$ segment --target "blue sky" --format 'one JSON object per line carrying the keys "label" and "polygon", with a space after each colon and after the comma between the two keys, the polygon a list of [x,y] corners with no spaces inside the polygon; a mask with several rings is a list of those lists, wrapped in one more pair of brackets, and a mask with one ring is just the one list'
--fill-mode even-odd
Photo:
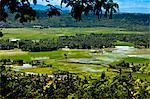
{"label": "blue sky", "polygon": [[142,13],[150,13],[150,0],[114,0],[117,1],[119,3],[120,7],[120,12],[127,12]]}
{"label": "blue sky", "polygon": [[[136,13],[150,13],[150,0],[114,0],[114,2],[118,2],[120,6],[120,12]],[[50,3],[55,5],[59,5],[61,0],[50,0]],[[46,4],[45,0],[41,1],[43,0],[38,0],[38,4],[46,5],[47,3]]]}

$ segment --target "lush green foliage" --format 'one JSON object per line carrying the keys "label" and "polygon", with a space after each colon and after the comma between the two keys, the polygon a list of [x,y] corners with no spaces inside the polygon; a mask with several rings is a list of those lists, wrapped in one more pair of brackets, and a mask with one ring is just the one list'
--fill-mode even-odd
{"label": "lush green foliage", "polygon": [[1,66],[1,76],[0,86],[1,84],[0,90],[1,92],[0,97],[3,98],[25,98],[23,97],[30,98],[50,98],[54,99],[59,98],[89,98],[93,99],[106,98],[140,98],[144,99],[150,97],[150,93],[149,92],[150,90],[149,85],[150,87],[150,82],[132,78],[132,74],[130,73],[129,72],[128,77],[121,74],[109,79],[109,76],[103,72],[101,76],[99,74],[99,78],[95,79],[92,79],[92,77],[86,77],[82,79],[79,77],[75,75],[71,74],[67,72],[55,72],[54,74],[54,78],[48,77],[48,75],[34,75],[22,73],[17,73],[13,71],[9,70],[6,70],[4,66]]}

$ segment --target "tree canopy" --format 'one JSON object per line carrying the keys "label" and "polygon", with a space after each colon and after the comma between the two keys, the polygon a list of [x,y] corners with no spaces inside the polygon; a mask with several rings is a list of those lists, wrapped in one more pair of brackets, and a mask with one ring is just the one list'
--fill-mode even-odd
{"label": "tree canopy", "polygon": [[1,93],[0,94],[0,98],[4,99],[7,98],[9,99],[14,98],[26,98],[55,99],[149,99],[150,95],[149,90],[150,92],[150,85],[149,81],[139,79],[132,77],[132,73],[128,73],[127,75],[117,74],[113,77],[111,78],[104,73],[106,72],[103,72],[99,78],[94,78],[94,80],[91,76],[87,77],[81,78],[77,75],[64,71],[58,71],[53,73],[54,77],[48,77],[48,75],[39,75],[41,74],[36,75],[23,73],[19,73],[11,70],[12,69],[7,68],[4,66],[0,66],[0,73],[1,71],[0,82],[1,86],[0,89]]}
{"label": "tree canopy", "polygon": [[[61,0],[61,4],[59,5],[65,4],[67,8],[68,7],[71,7],[70,15],[75,19],[80,22],[82,14],[88,15],[88,13],[94,13],[98,18],[99,20],[102,16],[102,15],[104,11],[104,16],[107,18],[112,19],[112,14],[117,12],[118,8],[119,10],[119,5],[111,0]],[[21,23],[26,22],[33,20],[35,20],[36,16],[36,12],[31,6],[31,1],[32,1],[34,5],[36,5],[38,1],[37,0],[1,0],[0,3],[1,7],[0,8],[0,21],[6,21],[6,19],[8,16],[6,9],[12,13],[16,14],[15,15],[15,19],[18,19]],[[61,13],[61,9],[56,8],[56,7],[51,4],[51,0],[46,0],[47,4],[48,2],[47,6],[49,6],[49,11],[48,9],[47,15],[50,17],[54,15],[58,15],[58,17]]]}

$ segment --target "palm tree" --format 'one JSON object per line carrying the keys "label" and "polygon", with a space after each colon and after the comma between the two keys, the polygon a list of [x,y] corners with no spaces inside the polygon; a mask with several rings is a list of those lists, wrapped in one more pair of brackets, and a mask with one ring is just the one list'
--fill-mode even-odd
{"label": "palm tree", "polygon": [[117,13],[117,9],[119,12],[119,5],[118,4],[113,2],[113,0],[109,0],[107,4],[106,10],[106,14],[109,13],[109,19],[112,19],[113,12],[116,13]]}
{"label": "palm tree", "polygon": [[98,17],[98,19],[100,19],[102,15],[102,9],[106,4],[107,0],[96,0],[96,3],[94,7],[94,11],[95,13]]}

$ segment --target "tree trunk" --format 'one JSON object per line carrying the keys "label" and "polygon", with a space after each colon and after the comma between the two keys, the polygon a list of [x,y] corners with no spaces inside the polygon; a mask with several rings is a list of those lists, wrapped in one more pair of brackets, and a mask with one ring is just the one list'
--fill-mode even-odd
{"label": "tree trunk", "polygon": [[0,0],[0,22],[2,19],[2,5]]}
{"label": "tree trunk", "polygon": [[113,13],[111,8],[109,19],[112,19],[112,15]]}

